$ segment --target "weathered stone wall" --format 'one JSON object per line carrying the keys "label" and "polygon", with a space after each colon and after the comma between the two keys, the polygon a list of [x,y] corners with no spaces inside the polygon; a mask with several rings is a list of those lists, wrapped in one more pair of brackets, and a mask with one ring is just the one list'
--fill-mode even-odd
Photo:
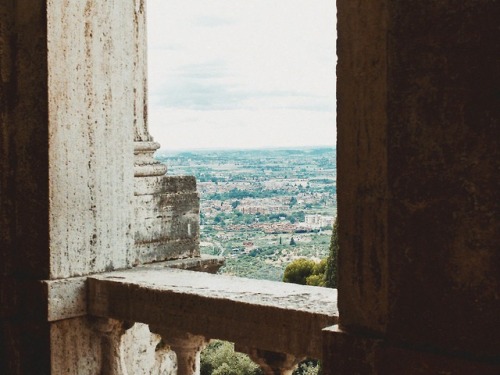
{"label": "weathered stone wall", "polygon": [[[494,14],[500,11],[499,2],[490,0],[461,3],[454,1],[441,1],[434,5],[418,6],[413,3],[394,2],[391,12],[391,32],[390,39],[389,144],[389,180],[393,202],[388,217],[389,223],[400,223],[391,229],[390,265],[392,280],[390,335],[392,339],[413,342],[455,352],[471,353],[483,357],[500,357],[500,256],[499,247],[500,219],[499,180],[497,176],[500,169],[500,41],[499,19]],[[408,317],[412,317],[412,324],[408,325]]]}
{"label": "weathered stone wall", "polygon": [[338,146],[339,236],[341,252],[339,258],[339,297],[340,327],[327,333],[331,361],[326,365],[331,374],[371,373],[388,374],[415,373],[498,373],[500,346],[500,259],[498,236],[500,232],[498,191],[499,143],[500,31],[498,25],[498,2],[492,0],[459,2],[450,0],[428,3],[389,0],[369,3],[338,0],[339,35],[338,100]]}
{"label": "weathered stone wall", "polygon": [[[7,0],[0,3],[0,225],[0,374],[101,374],[101,339],[92,321],[85,317],[47,323],[47,299],[36,280],[58,279],[130,267],[136,260],[138,252],[134,250],[134,133],[137,128],[146,129],[145,90],[146,86],[145,45],[138,42],[145,37],[145,10],[143,0],[106,1],[22,0]],[[162,366],[166,372],[172,363],[166,350],[158,354],[147,327],[128,330],[123,340],[129,343],[125,358],[131,374],[154,373],[153,366]],[[193,243],[197,244],[198,228],[193,227]],[[135,134],[141,140],[149,140],[148,136]],[[189,217],[188,209],[179,208]]]}
{"label": "weathered stone wall", "polygon": [[130,260],[131,264],[141,264],[166,260],[199,256],[199,198],[196,188],[196,181],[194,177],[188,176],[163,176],[161,177],[150,177],[136,178],[135,209],[135,223],[134,227],[135,247]]}
{"label": "weathered stone wall", "polygon": [[49,115],[50,209],[51,279],[88,274],[127,266],[127,252],[133,247],[133,236],[131,232],[133,185],[133,135],[135,93],[134,89],[135,51],[134,36],[137,18],[135,1],[111,2],[92,1],[80,2],[63,2],[54,0],[48,2],[48,9]]}

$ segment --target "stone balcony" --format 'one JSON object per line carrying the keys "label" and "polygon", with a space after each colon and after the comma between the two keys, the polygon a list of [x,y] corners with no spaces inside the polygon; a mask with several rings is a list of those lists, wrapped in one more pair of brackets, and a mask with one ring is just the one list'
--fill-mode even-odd
{"label": "stone balcony", "polygon": [[268,374],[290,374],[299,362],[306,357],[322,359],[322,329],[337,323],[338,318],[337,301],[337,291],[332,289],[250,279],[192,271],[178,268],[194,268],[212,271],[222,264],[222,258],[202,257],[152,264],[127,270],[98,274],[92,276],[45,282],[49,298],[48,320],[53,321],[87,314],[95,319],[94,328],[101,332],[105,341],[102,362],[107,374],[127,374],[126,358],[130,349],[122,338],[137,323],[148,324],[150,332],[160,335],[166,353],[172,351],[176,353],[178,375],[199,374],[199,355],[202,348],[212,339],[221,339],[234,342],[236,350],[247,353]]}

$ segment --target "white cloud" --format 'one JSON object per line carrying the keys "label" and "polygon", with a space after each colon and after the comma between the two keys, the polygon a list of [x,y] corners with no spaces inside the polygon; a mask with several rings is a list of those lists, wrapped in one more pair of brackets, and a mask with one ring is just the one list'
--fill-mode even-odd
{"label": "white cloud", "polygon": [[[153,135],[164,147],[175,148],[206,147],[224,147],[291,146],[324,144],[329,134],[335,134],[335,9],[332,0],[210,0],[148,0],[149,22],[150,128]],[[239,142],[242,134],[246,142]]]}

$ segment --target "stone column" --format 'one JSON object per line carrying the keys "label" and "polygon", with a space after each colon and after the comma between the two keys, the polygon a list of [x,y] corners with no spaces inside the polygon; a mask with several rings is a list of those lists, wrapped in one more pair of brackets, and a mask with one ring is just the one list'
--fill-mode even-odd
{"label": "stone column", "polygon": [[[153,154],[160,148],[160,144],[153,141],[153,137],[149,134],[148,123],[148,110],[147,112],[148,100],[147,96],[148,88],[147,51],[146,7],[145,0],[135,0],[135,14],[136,24],[134,36],[135,40],[135,45],[134,64],[138,67],[134,71],[134,177],[148,177],[163,176],[167,171],[167,167],[153,158]],[[144,189],[136,185],[136,192],[142,192]]]}
{"label": "stone column", "polygon": [[236,350],[245,353],[258,365],[259,365],[266,375],[291,375],[299,363],[304,358],[298,358],[290,354],[270,351],[254,348],[238,347],[237,345]]}
{"label": "stone column", "polygon": [[128,255],[128,262],[135,265],[171,259],[194,257],[199,256],[198,244],[199,240],[199,200],[196,190],[196,183],[193,178],[165,176],[167,169],[165,165],[154,159],[154,153],[160,148],[160,144],[154,141],[148,130],[147,101],[147,45],[145,0],[135,0],[135,10],[136,26],[134,35],[135,55],[135,64],[138,68],[134,70],[134,202],[135,220],[133,229],[135,244],[134,248]]}
{"label": "stone column", "polygon": [[135,99],[134,104],[134,111],[135,115],[134,124],[134,142],[152,142],[153,140],[148,130],[147,111],[147,38],[146,15],[146,7],[145,0],[135,0],[135,34],[134,32],[135,46],[134,63],[137,68],[134,72],[134,95]]}
{"label": "stone column", "polygon": [[167,345],[175,352],[177,360],[177,375],[200,375],[200,353],[209,341],[203,336],[195,335],[185,332],[181,332],[169,329],[150,327],[150,330],[159,334],[162,338],[163,343]]}
{"label": "stone column", "polygon": [[124,361],[125,356],[123,350],[122,339],[127,330],[131,328],[133,324],[128,324],[128,323],[112,319],[97,318],[94,324],[96,330],[102,338],[102,362],[101,375],[129,375]]}
{"label": "stone column", "polygon": [[160,148],[160,144],[153,141],[153,137],[149,133],[148,125],[147,98],[147,36],[145,0],[135,0],[135,13],[136,25],[134,34],[135,44],[134,64],[138,67],[134,71],[134,133],[134,158],[135,162],[134,177],[163,176],[166,172],[167,168],[153,158],[154,152]]}
{"label": "stone column", "polygon": [[154,152],[160,148],[160,144],[153,141],[153,137],[149,133],[148,124],[147,77],[147,38],[146,15],[146,7],[145,0],[135,0],[135,13],[136,25],[134,34],[135,46],[134,63],[136,67],[133,78],[134,82],[134,150],[135,162],[134,177],[163,176],[166,172],[166,166],[160,163],[153,158]]}

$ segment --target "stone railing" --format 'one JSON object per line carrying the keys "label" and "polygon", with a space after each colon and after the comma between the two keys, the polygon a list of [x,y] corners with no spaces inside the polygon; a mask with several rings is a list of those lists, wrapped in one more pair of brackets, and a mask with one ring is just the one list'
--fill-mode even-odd
{"label": "stone railing", "polygon": [[[120,322],[114,324],[118,332],[124,332],[125,322],[141,322],[149,325],[150,331],[160,334],[162,339],[177,355],[178,374],[199,374],[199,352],[210,339],[215,338],[234,342],[238,351],[245,352],[269,374],[289,374],[299,361],[307,357],[320,359],[322,355],[321,329],[337,323],[336,290],[260,280],[255,280],[168,268],[157,265],[96,275],[88,278],[88,310],[91,315]],[[116,349],[112,349],[108,360],[113,374],[121,373]],[[112,347],[117,346],[120,339],[118,334]]]}
{"label": "stone railing", "polygon": [[[234,342],[236,350],[247,354],[268,374],[290,374],[299,362],[305,358],[322,359],[322,329],[337,323],[338,318],[337,301],[337,290],[331,289],[211,274],[223,264],[223,258],[203,256],[195,258],[156,263],[125,270],[68,279],[42,282],[48,297],[47,316],[49,322],[87,315],[94,321],[94,328],[102,338],[102,373],[106,375],[120,375],[129,374],[126,363],[130,358],[130,349],[126,345],[139,326],[162,337],[155,345],[158,357],[153,367],[162,367],[160,356],[175,352],[177,360],[177,375],[199,374],[200,352],[211,339],[220,339]],[[172,373],[155,369],[154,373]]]}

